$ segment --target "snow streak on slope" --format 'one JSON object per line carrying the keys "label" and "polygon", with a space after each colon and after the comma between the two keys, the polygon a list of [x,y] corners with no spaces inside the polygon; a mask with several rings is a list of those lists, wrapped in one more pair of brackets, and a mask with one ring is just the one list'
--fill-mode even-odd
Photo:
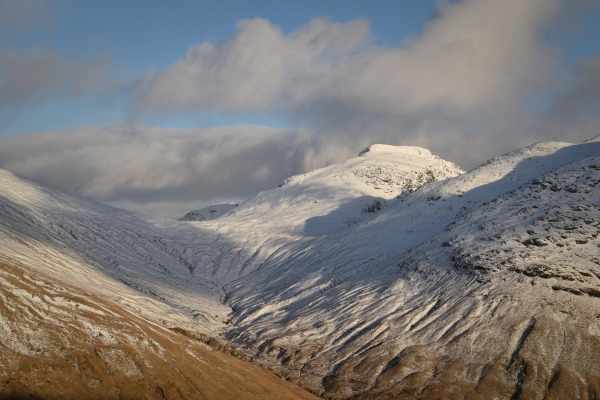
{"label": "snow streak on slope", "polygon": [[[181,328],[168,329],[126,309],[111,299],[97,296],[85,290],[40,273],[14,260],[1,260],[0,265],[0,398],[17,399],[63,399],[124,398],[165,399],[215,398],[230,399],[248,398],[259,399],[311,399],[315,397],[280,379],[256,365],[213,350]],[[207,343],[214,346],[214,338]]]}
{"label": "snow streak on slope", "polygon": [[[496,388],[509,396],[526,389],[542,395],[556,371],[538,371],[537,380],[529,382],[523,366],[522,346],[532,331],[544,335],[557,328],[564,330],[565,343],[547,348],[557,353],[550,364],[541,350],[529,349],[532,362],[561,367],[578,378],[571,386],[580,390],[591,383],[598,394],[600,371],[581,352],[588,348],[598,356],[599,335],[596,263],[599,253],[595,227],[600,220],[598,191],[593,189],[597,176],[593,165],[600,164],[600,144],[571,145],[564,143],[543,143],[500,157],[471,172],[445,181],[430,184],[402,197],[375,218],[342,233],[335,233],[308,243],[288,245],[263,265],[260,271],[226,286],[237,320],[229,337],[242,343],[251,343],[261,357],[270,360],[291,378],[332,395],[345,397],[361,393],[385,392],[404,380],[399,377],[383,382],[382,375],[397,363],[403,351],[427,358],[428,372],[417,382],[403,382],[406,387],[433,387],[448,377],[433,372],[447,369],[441,359],[460,359],[464,365],[451,372],[467,392],[485,390],[478,382],[486,375],[486,368],[499,369]],[[547,227],[550,235],[565,237],[564,251],[543,247],[547,254],[535,254],[528,239]],[[524,218],[522,208],[531,203],[528,186],[542,185],[535,178],[561,181],[560,185],[537,194],[537,207],[546,206],[540,213]],[[563,210],[562,222],[547,219],[548,225],[535,227],[536,217],[558,211],[563,207],[582,214],[576,216]],[[502,228],[529,234],[503,244]],[[583,259],[576,276],[566,261],[574,256]],[[500,269],[507,251],[520,258]],[[539,278],[523,279],[533,275],[559,279],[538,286]],[[487,239],[499,233],[503,247],[494,245]],[[548,270],[560,270],[563,277],[553,276]],[[503,353],[512,354],[504,366]],[[485,269],[498,274],[481,276]],[[580,298],[564,294],[587,295]]]}
{"label": "snow streak on slope", "polygon": [[188,246],[196,241],[197,229],[175,221],[157,220],[71,196],[35,183],[6,171],[0,171],[0,186],[2,190],[0,197],[0,242],[3,248],[3,256],[20,261],[42,272],[47,273],[97,294],[127,302],[137,311],[148,314],[155,320],[181,325],[183,319],[196,330],[207,333],[221,331],[230,309],[219,302],[223,294],[219,286],[194,274],[193,259],[203,252],[202,246]]}
{"label": "snow streak on slope", "polygon": [[[306,244],[291,244],[279,251],[282,255],[263,267],[264,272],[245,279],[238,289],[235,282],[230,284],[231,288],[248,302],[252,302],[251,285],[246,284],[249,279],[276,285],[272,293],[279,298],[295,293],[293,288],[303,286],[314,288],[320,284],[324,288],[354,277],[363,271],[369,277],[378,277],[372,270],[372,265],[378,265],[382,260],[402,254],[439,233],[456,220],[460,219],[486,202],[515,189],[524,183],[544,172],[549,171],[581,155],[573,151],[574,147],[567,144],[550,143],[537,145],[519,152],[510,154],[466,174],[444,181],[432,183],[421,188],[416,192],[403,195],[397,201],[374,218],[354,227]],[[560,159],[555,152],[562,147],[570,149],[566,157]],[[585,146],[588,150],[582,155],[596,154],[597,149]],[[287,286],[289,281],[295,284],[292,288],[282,291],[281,286]],[[260,296],[264,299],[266,290],[262,289]],[[516,164],[523,165],[523,169],[515,169]],[[291,267],[294,263],[303,264],[295,268]],[[531,155],[539,155],[541,160],[535,159]],[[304,280],[311,283],[302,285]],[[391,277],[383,276],[386,281]]]}

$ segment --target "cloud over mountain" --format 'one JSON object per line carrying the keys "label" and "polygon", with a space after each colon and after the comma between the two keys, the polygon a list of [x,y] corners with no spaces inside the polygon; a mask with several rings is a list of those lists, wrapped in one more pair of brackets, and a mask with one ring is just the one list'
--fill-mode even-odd
{"label": "cloud over mountain", "polygon": [[[192,129],[188,130],[146,127],[140,125],[123,123],[105,127],[93,127],[61,132],[44,132],[30,135],[0,136],[0,158],[2,167],[67,191],[119,206],[172,217],[179,217],[194,207],[223,199],[242,200],[261,190],[270,189],[290,176],[353,156],[355,152],[345,152],[344,147],[330,148],[312,143],[314,138],[307,132],[252,126]],[[318,154],[314,153],[317,147],[321,148]]]}
{"label": "cloud over mountain", "polygon": [[372,40],[368,21],[359,19],[340,24],[318,17],[289,35],[284,35],[279,27],[261,18],[239,21],[236,34],[227,41],[213,45],[207,42],[189,48],[186,56],[159,73],[150,71],[140,84],[134,109],[141,113],[165,112],[182,109],[261,112],[279,110],[301,117],[321,118],[332,109],[342,107],[377,115],[415,114],[424,110],[438,110],[450,114],[485,111],[526,94],[537,85],[544,84],[550,79],[556,54],[539,39],[538,32],[552,17],[558,6],[558,1],[509,1],[497,2],[470,0],[441,6],[438,15],[429,22],[419,36],[390,49],[368,45]]}
{"label": "cloud over mountain", "polygon": [[[437,11],[419,34],[392,47],[377,45],[366,18],[339,23],[318,16],[289,34],[270,21],[259,18],[238,21],[235,34],[225,41],[192,45],[184,56],[162,70],[151,68],[130,92],[129,114],[133,122],[188,113],[202,115],[278,115],[288,120],[293,128],[279,129],[251,126],[178,130],[122,122],[103,127],[81,127],[62,132],[43,132],[32,135],[0,138],[0,166],[68,191],[127,208],[171,216],[215,202],[242,200],[257,191],[274,187],[287,177],[344,160],[373,143],[420,146],[467,169],[514,148],[545,140],[580,142],[597,134],[600,123],[598,116],[599,57],[590,55],[569,66],[561,49],[547,40],[547,34],[571,25],[596,3],[583,0],[574,2],[556,0],[506,1],[465,0],[457,2],[439,1]],[[109,72],[114,67],[106,56],[85,63],[36,48],[24,51],[8,50],[0,53],[0,114],[22,105],[40,103],[53,96],[99,95],[127,86]],[[531,106],[540,96],[546,106]]]}

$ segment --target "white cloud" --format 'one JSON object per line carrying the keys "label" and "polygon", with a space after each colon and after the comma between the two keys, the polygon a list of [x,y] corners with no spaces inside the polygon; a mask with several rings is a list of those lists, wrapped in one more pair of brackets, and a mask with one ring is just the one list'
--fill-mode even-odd
{"label": "white cloud", "polygon": [[151,72],[140,84],[135,110],[141,113],[151,113],[185,109],[199,110],[252,111],[262,112],[276,110],[281,102],[291,95],[287,90],[302,85],[306,78],[326,69],[335,59],[363,46],[370,35],[368,24],[365,20],[356,20],[344,24],[332,23],[317,17],[299,30],[284,36],[280,28],[261,18],[250,20],[242,20],[237,23],[237,34],[228,41],[214,46],[207,42],[189,48],[185,58],[178,61],[156,76]]}
{"label": "white cloud", "polygon": [[181,129],[157,128],[122,123],[106,127],[91,127],[61,132],[44,132],[26,135],[0,136],[0,167],[78,195],[140,211],[155,210],[166,206],[158,215],[177,217],[182,204],[197,204],[196,208],[217,201],[238,201],[249,197],[259,191],[273,188],[289,176],[339,161],[354,155],[353,151],[338,146],[338,151],[325,154],[319,150],[314,138],[307,130],[294,131],[254,126],[241,126],[222,128]]}
{"label": "white cloud", "polygon": [[[391,48],[372,45],[368,22],[362,19],[339,24],[318,17],[286,36],[280,28],[261,18],[239,21],[236,35],[223,43],[192,46],[184,57],[162,71],[152,71],[139,83],[131,107],[133,115],[157,115],[183,111],[203,113],[280,113],[298,121],[301,129],[289,130],[250,126],[184,130],[156,128],[126,124],[13,137],[0,137],[0,166],[71,192],[131,209],[175,217],[190,209],[225,201],[238,201],[261,190],[273,188],[287,177],[347,159],[371,143],[421,146],[467,169],[501,153],[544,140],[581,141],[597,134],[600,127],[599,68],[598,58],[582,59],[573,72],[571,86],[559,91],[562,53],[547,45],[543,34],[558,24],[570,2],[555,0],[465,0],[458,2],[440,2],[438,13],[417,37]],[[23,68],[5,69],[19,84],[1,82],[0,103],[28,103],[62,92],[92,90],[76,82],[94,83],[94,79],[71,79],[57,71],[62,64],[48,55],[31,53],[37,62],[23,64]],[[549,110],[538,110],[522,106],[530,95],[539,93],[557,93]],[[22,69],[23,74],[40,80],[18,79]],[[578,0],[574,3],[582,10],[587,0]]]}
{"label": "white cloud", "polygon": [[441,109],[449,113],[461,113],[485,110],[518,98],[537,85],[545,83],[550,78],[555,54],[540,41],[538,31],[552,16],[559,6],[559,0],[501,1],[479,0],[465,0],[456,4],[450,3],[440,6],[439,16],[429,22],[419,36],[394,48],[377,48],[365,45],[371,39],[367,20],[357,20],[338,25],[318,17],[286,37],[278,27],[260,18],[238,22],[236,35],[226,42],[213,46],[206,42],[190,48],[186,57],[156,75],[150,74],[141,82],[135,109],[142,113],[166,112],[181,109],[259,112],[277,110],[308,118],[330,108],[349,107],[368,113],[395,115],[433,109]]}
{"label": "white cloud", "polygon": [[462,2],[445,6],[440,12],[440,16],[429,22],[418,37],[396,48],[363,52],[338,62],[326,76],[322,76],[315,82],[314,91],[299,99],[299,104],[310,104],[321,99],[354,104],[359,109],[378,114],[412,114],[423,110],[440,109],[451,114],[488,110],[523,95],[522,90],[548,77],[545,67],[552,64],[552,52],[538,41],[537,32],[556,7],[556,1],[491,1],[467,0]]}

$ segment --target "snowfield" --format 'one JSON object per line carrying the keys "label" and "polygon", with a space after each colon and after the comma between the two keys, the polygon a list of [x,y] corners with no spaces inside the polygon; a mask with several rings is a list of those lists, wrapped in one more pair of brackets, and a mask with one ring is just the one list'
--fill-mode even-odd
{"label": "snowfield", "polygon": [[[111,300],[165,327],[221,337],[243,353],[297,384],[330,398],[410,396],[418,398],[597,398],[600,394],[600,196],[600,143],[597,137],[580,145],[558,142],[539,143],[498,157],[467,173],[421,148],[372,145],[353,159],[286,180],[279,188],[264,192],[238,205],[219,205],[192,212],[181,221],[158,219],[106,206],[53,190],[6,171],[0,171],[0,237],[3,262],[56,277],[59,281]],[[26,354],[9,327],[0,331],[0,343],[18,354]]]}

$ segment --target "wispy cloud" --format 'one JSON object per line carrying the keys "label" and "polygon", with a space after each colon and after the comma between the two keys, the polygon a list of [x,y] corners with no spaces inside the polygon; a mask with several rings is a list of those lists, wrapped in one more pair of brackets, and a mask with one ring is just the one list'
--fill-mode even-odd
{"label": "wispy cloud", "polygon": [[39,47],[36,47],[20,52],[13,49],[0,52],[0,107],[17,108],[26,105],[39,103],[60,96],[78,97],[91,94],[98,95],[108,92],[116,87],[118,83],[118,79],[110,73],[111,67],[111,61],[109,55],[103,55],[86,62],[76,60],[58,53],[46,52]]}
{"label": "wispy cloud", "polygon": [[0,0],[0,32],[5,31],[8,29],[29,29],[41,20],[49,19],[50,15],[49,8],[46,0]]}
{"label": "wispy cloud", "polygon": [[0,50],[0,132],[13,122],[14,118],[29,107],[54,101],[58,99],[64,99],[77,100],[87,98],[95,98],[99,100],[103,100],[114,97],[127,84],[123,78],[123,71],[115,66],[109,54],[101,54],[90,60],[83,61],[60,53],[44,51],[41,47],[37,46],[23,51],[18,51],[14,49]]}

